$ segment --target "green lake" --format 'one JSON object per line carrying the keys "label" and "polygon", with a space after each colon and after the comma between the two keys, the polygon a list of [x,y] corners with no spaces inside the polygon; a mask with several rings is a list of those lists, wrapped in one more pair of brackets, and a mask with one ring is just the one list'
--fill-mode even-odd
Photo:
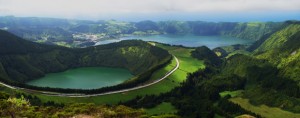
{"label": "green lake", "polygon": [[43,87],[63,88],[84,89],[92,89],[116,85],[121,83],[133,77],[133,76],[129,71],[129,70],[121,68],[100,67],[80,67],[82,68],[70,69],[68,70],[63,72],[46,74],[46,76],[41,78],[30,81],[25,84]]}

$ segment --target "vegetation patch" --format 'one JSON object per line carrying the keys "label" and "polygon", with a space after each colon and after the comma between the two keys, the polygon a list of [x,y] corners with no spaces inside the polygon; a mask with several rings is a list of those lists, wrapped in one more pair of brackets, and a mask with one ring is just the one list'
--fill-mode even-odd
{"label": "vegetation patch", "polygon": [[286,111],[283,110],[277,107],[271,107],[264,105],[255,106],[250,103],[248,99],[246,99],[239,97],[235,97],[237,98],[232,98],[229,100],[237,104],[238,104],[243,108],[253,112],[262,116],[262,117],[271,118],[296,118],[300,117],[300,114],[290,112]]}
{"label": "vegetation patch", "polygon": [[230,97],[234,97],[241,96],[243,94],[244,90],[237,90],[235,91],[224,91],[219,93],[222,98],[228,95],[232,96]]}
{"label": "vegetation patch", "polygon": [[153,108],[147,109],[145,109],[145,112],[150,115],[154,115],[165,114],[175,114],[177,111],[174,106],[170,103],[166,102],[164,102],[158,105]]}

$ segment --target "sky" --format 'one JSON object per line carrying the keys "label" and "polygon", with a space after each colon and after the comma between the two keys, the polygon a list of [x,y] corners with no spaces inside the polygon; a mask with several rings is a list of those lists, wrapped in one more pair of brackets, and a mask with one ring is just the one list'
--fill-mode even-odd
{"label": "sky", "polygon": [[214,21],[273,21],[296,20],[300,20],[300,0],[0,0],[0,16],[10,15],[22,17],[46,17],[63,18],[74,19],[97,20],[107,20],[111,19],[127,21],[154,20],[191,20]]}

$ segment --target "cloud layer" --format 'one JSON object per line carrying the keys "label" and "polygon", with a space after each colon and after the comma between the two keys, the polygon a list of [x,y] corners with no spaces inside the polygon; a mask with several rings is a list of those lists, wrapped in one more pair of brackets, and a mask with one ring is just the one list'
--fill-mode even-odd
{"label": "cloud layer", "polygon": [[171,12],[204,13],[232,13],[255,12],[273,12],[277,11],[286,12],[300,12],[300,0],[0,0],[0,15],[32,16],[53,16],[70,18],[83,17],[101,17],[108,16],[112,14],[144,14],[167,13]]}

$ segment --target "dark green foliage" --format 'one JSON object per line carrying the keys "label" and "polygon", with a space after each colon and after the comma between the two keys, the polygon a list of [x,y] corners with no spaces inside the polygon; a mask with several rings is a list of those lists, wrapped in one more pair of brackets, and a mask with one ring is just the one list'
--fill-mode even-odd
{"label": "dark green foliage", "polygon": [[234,55],[228,59],[221,71],[222,72],[221,77],[232,73],[237,75],[237,76],[245,78],[247,80],[245,84],[247,87],[244,93],[246,98],[250,98],[250,103],[261,104],[266,104],[270,106],[280,107],[281,108],[295,112],[299,112],[298,106],[300,103],[298,99],[300,94],[300,89],[296,82],[292,80],[283,77],[278,73],[281,71],[266,60],[262,60],[247,56],[241,55]]}
{"label": "dark green foliage", "polygon": [[213,117],[216,113],[220,114],[224,116],[233,116],[240,115],[244,113],[250,113],[239,107],[233,106],[235,109],[235,111],[231,111],[231,109],[222,105],[234,104],[232,103],[220,104],[217,106],[213,105],[219,101],[220,101],[220,97],[219,92],[226,90],[235,90],[244,88],[244,83],[245,79],[236,79],[240,77],[228,77],[228,79],[214,76],[219,72],[215,68],[207,67],[206,69],[198,71],[188,75],[187,80],[178,87],[174,89],[169,93],[161,94],[157,96],[151,95],[142,97],[138,97],[134,99],[124,103],[119,103],[122,104],[128,105],[135,108],[146,107],[146,108],[153,107],[162,102],[171,102],[175,106],[178,111],[178,115],[188,118],[207,118]]}
{"label": "dark green foliage", "polygon": [[22,97],[29,101],[31,105],[36,106],[53,106],[58,108],[59,107],[64,107],[65,105],[63,103],[59,104],[52,101],[47,101],[46,103],[42,103],[41,99],[34,95],[21,93],[17,93],[13,96],[17,98],[22,98]]}
{"label": "dark green foliage", "polygon": [[193,51],[191,53],[193,57],[199,59],[199,60],[203,60],[207,63],[211,65],[218,66],[220,66],[222,62],[220,58],[212,51],[209,48],[205,46],[200,46],[202,47],[198,47]]}
{"label": "dark green foliage", "polygon": [[141,108],[139,107],[148,108],[152,108],[166,100],[167,100],[167,98],[165,94],[159,94],[161,95],[156,96],[158,95],[152,95],[138,96],[135,98],[131,100],[124,102],[125,103],[121,102],[118,104],[122,105],[120,104],[128,106],[135,108]]}
{"label": "dark green foliage", "polygon": [[274,33],[257,48],[254,52],[254,56],[258,58],[267,60],[275,66],[279,68],[280,72],[279,70],[280,75],[284,78],[293,79],[291,80],[299,81],[300,73],[299,69],[300,63],[299,57],[300,55],[299,50],[300,42],[299,44],[300,34],[300,25],[296,23],[286,23],[284,27],[283,28]]}
{"label": "dark green foliage", "polygon": [[31,104],[31,105],[38,106],[42,105],[42,103],[40,99],[35,96],[23,94],[18,93],[14,96],[16,96],[16,98],[20,98],[23,97],[28,100]]}
{"label": "dark green foliage", "polygon": [[214,48],[213,50],[215,53],[219,53],[220,54],[216,56],[219,56],[221,58],[223,58],[227,56],[228,56],[228,52],[224,49],[220,47],[216,47],[218,48]]}
{"label": "dark green foliage", "polygon": [[225,97],[221,99],[218,103],[217,112],[219,114],[226,117],[233,117],[243,114],[248,114],[256,117],[257,118],[261,118],[261,116],[254,113],[250,111],[248,111],[244,109],[239,105],[229,101],[230,96],[225,96]]}
{"label": "dark green foliage", "polygon": [[[259,86],[252,86],[254,87],[250,87],[245,91],[243,96],[250,99],[250,103],[254,105],[260,105],[264,104],[269,106],[276,107],[286,110],[296,113],[299,113],[300,109],[299,110],[300,102],[299,98],[291,97],[290,97],[286,95],[281,92],[279,92],[276,90],[268,88],[263,88]],[[294,89],[289,89],[292,90]]]}
{"label": "dark green foliage", "polygon": [[4,92],[0,92],[0,100],[4,99],[8,99],[10,95]]}
{"label": "dark green foliage", "polygon": [[6,54],[25,54],[30,52],[35,53],[37,53],[46,52],[56,48],[59,49],[59,48],[64,49],[63,47],[52,46],[44,45],[36,43],[33,43],[29,41],[20,41],[20,38],[12,34],[7,32],[7,31],[0,30],[0,53],[1,55]]}
{"label": "dark green foliage", "polygon": [[265,42],[267,39],[268,38],[275,32],[271,32],[271,33],[266,34],[262,36],[259,40],[255,41],[251,46],[247,48],[247,52],[248,51],[252,52],[260,46],[261,46],[261,44]]}
{"label": "dark green foliage", "polygon": [[238,54],[232,56],[226,60],[226,63],[224,63],[222,68],[221,75],[224,76],[232,74],[236,75],[243,78],[247,78],[248,81],[263,79],[264,75],[266,75],[270,74],[269,72],[275,73],[277,73],[276,68],[272,67],[272,65],[268,62],[265,60],[261,60],[244,55]]}

